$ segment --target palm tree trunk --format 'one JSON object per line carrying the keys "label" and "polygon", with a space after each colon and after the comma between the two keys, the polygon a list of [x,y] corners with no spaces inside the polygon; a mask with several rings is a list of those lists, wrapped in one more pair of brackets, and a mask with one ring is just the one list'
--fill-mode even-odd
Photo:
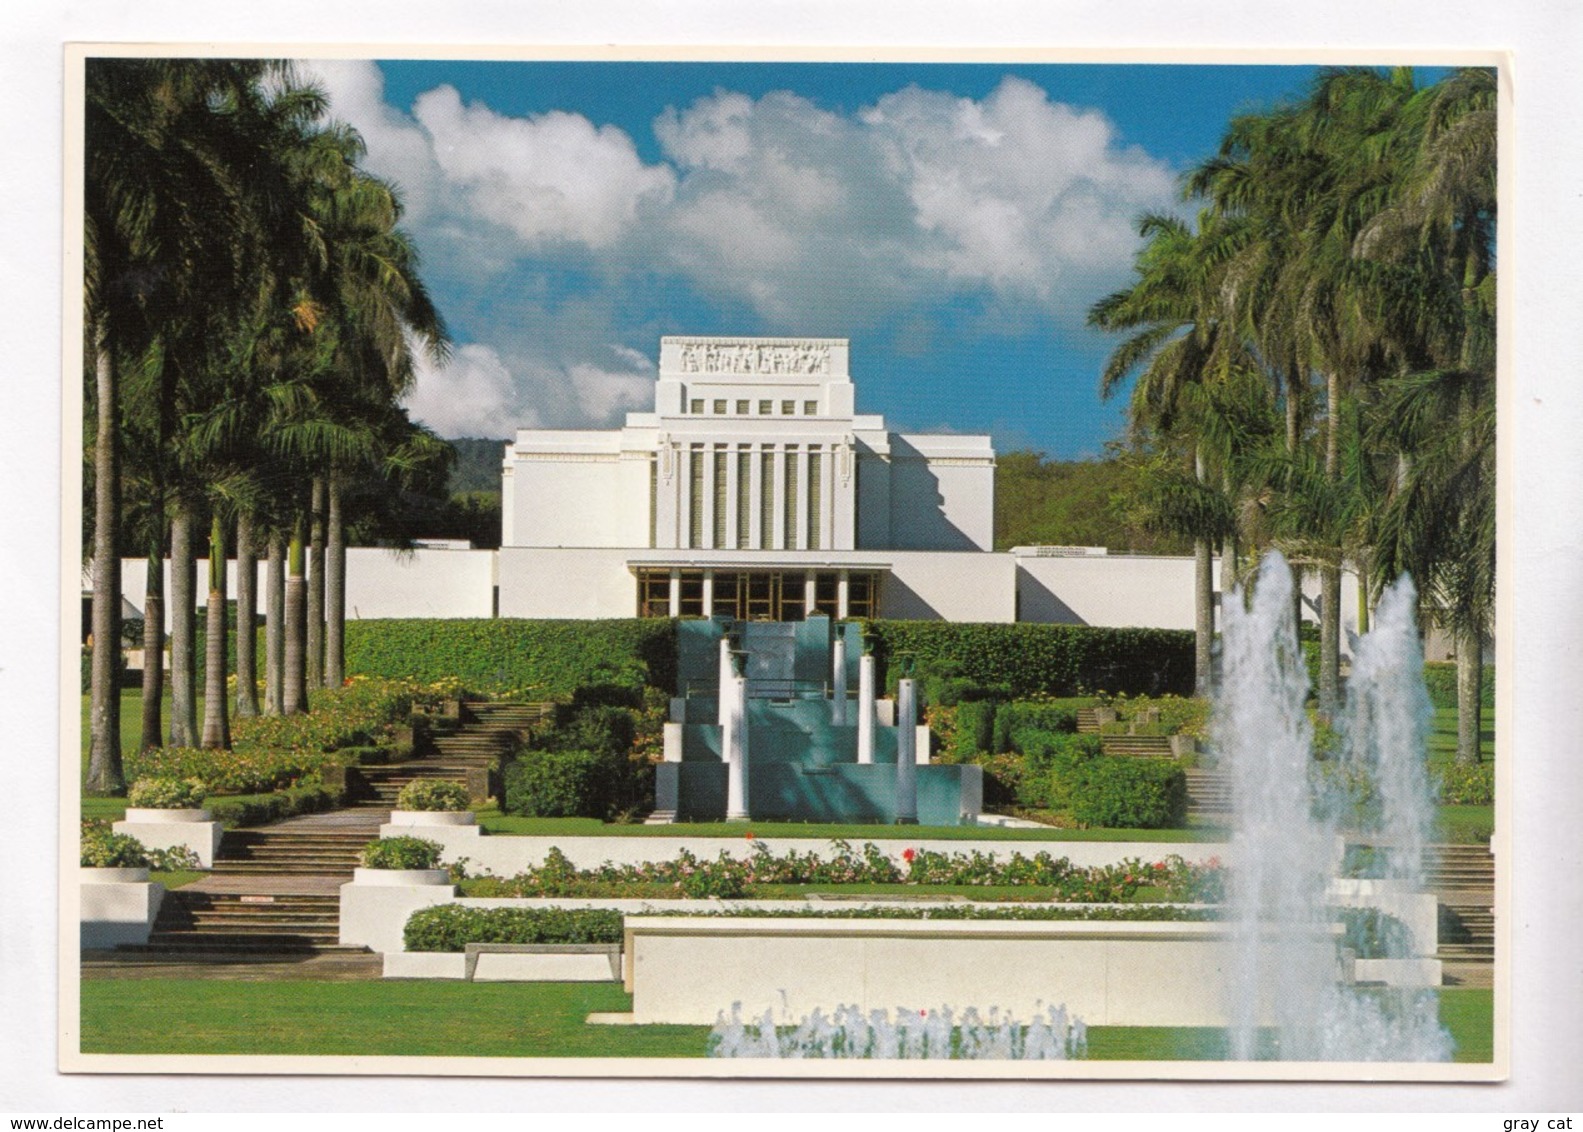
{"label": "palm tree trunk", "polygon": [[266,576],[266,605],[265,714],[275,716],[283,713],[285,616],[284,596],[286,559],[286,547],[283,535],[277,531],[270,533],[268,544]]}
{"label": "palm tree trunk", "polygon": [[1371,579],[1369,569],[1366,563],[1360,559],[1356,565],[1357,587],[1357,631],[1360,636],[1369,631],[1371,615],[1369,601]]}
{"label": "palm tree trunk", "polygon": [[[1220,590],[1224,596],[1236,588],[1239,576],[1239,541],[1237,533],[1234,529],[1224,537],[1222,548]],[[1235,500],[1230,475],[1223,475],[1223,490],[1228,500]]]}
{"label": "palm tree trunk", "polygon": [[284,624],[285,632],[283,676],[282,711],[288,715],[307,711],[307,692],[305,680],[306,642],[306,581],[304,577],[304,551],[302,533],[303,521],[299,518],[293,533],[288,552],[284,607]]}
{"label": "palm tree trunk", "polygon": [[196,586],[193,540],[194,516],[185,503],[179,502],[174,506],[171,522],[171,667],[170,680],[172,699],[169,741],[172,746],[191,747],[198,745],[195,680]]}
{"label": "palm tree trunk", "polygon": [[1213,564],[1211,542],[1206,539],[1197,539],[1194,543],[1195,571],[1195,696],[1209,696],[1213,691],[1212,670],[1213,618]]}
{"label": "palm tree trunk", "polygon": [[1321,605],[1320,614],[1320,655],[1318,701],[1319,712],[1328,720],[1334,717],[1340,703],[1339,658],[1339,638],[1341,579],[1339,566],[1325,564],[1320,570]]}
{"label": "palm tree trunk", "polygon": [[238,718],[247,718],[259,715],[256,681],[257,550],[254,545],[252,517],[242,511],[237,518],[236,550],[237,570],[237,659],[236,663],[237,689],[235,707]]}
{"label": "palm tree trunk", "polygon": [[[1294,364],[1288,367],[1286,382],[1285,425],[1286,452],[1289,458],[1295,460],[1301,439],[1301,404],[1302,378],[1300,369]],[[1293,580],[1293,638],[1300,640],[1303,621],[1303,572],[1301,566],[1293,565],[1291,569]]]}
{"label": "palm tree trunk", "polygon": [[144,631],[143,638],[144,660],[142,687],[140,750],[154,749],[163,745],[163,725],[162,698],[164,690],[164,570],[162,520],[156,523],[147,560],[144,602]]}
{"label": "palm tree trunk", "polygon": [[327,486],[326,591],[326,658],[325,685],[331,688],[340,687],[345,678],[344,653],[344,638],[346,595],[346,564],[344,518],[341,507],[341,487],[339,479],[332,475]]}
{"label": "palm tree trunk", "polygon": [[324,682],[325,577],[326,560],[325,541],[325,480],[321,477],[315,477],[312,482],[311,494],[308,565],[307,574],[306,653],[305,678],[307,687],[311,689],[322,687]]}
{"label": "palm tree trunk", "polygon": [[227,594],[225,532],[222,516],[216,511],[212,514],[209,544],[206,637],[205,703],[202,737],[202,747],[212,749],[230,749],[227,682]]}
{"label": "palm tree trunk", "polygon": [[120,650],[120,566],[116,547],[119,512],[119,474],[117,412],[118,386],[116,370],[107,332],[101,320],[94,330],[96,416],[93,563],[93,592],[91,610],[92,650],[90,680],[90,750],[86,789],[96,793],[119,793],[125,786],[120,745],[120,692],[118,681]]}
{"label": "palm tree trunk", "polygon": [[[1340,612],[1341,564],[1337,561],[1320,566],[1321,605],[1320,618],[1320,657],[1318,703],[1320,713],[1327,720],[1334,717],[1340,702]],[[1326,375],[1326,396],[1325,472],[1327,480],[1334,483],[1339,475],[1339,445],[1341,422],[1339,373],[1332,371]]]}
{"label": "palm tree trunk", "polygon": [[[1208,696],[1212,691],[1213,600],[1213,566],[1211,541],[1206,538],[1196,538],[1194,542],[1195,574],[1195,695]],[[1203,451],[1195,451],[1195,473],[1201,483],[1207,477]]]}
{"label": "palm tree trunk", "polygon": [[1456,761],[1460,764],[1471,765],[1481,762],[1482,684],[1483,659],[1481,634],[1463,629],[1456,633],[1457,671],[1458,727]]}

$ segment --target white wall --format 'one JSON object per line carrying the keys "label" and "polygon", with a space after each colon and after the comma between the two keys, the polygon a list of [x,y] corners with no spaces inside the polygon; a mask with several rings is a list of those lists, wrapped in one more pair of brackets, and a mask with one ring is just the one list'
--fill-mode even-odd
{"label": "white wall", "polygon": [[[456,550],[422,549],[409,551],[355,547],[347,550],[347,618],[352,619],[411,617],[456,618],[492,616],[495,552],[490,550]],[[123,559],[121,573],[123,597],[140,612],[145,604],[147,559]],[[199,609],[207,608],[207,562],[198,562],[196,599]],[[258,613],[265,613],[267,563],[259,561],[256,582]],[[234,559],[227,563],[227,598],[235,601],[237,573]],[[164,564],[166,632],[170,630],[170,562]],[[91,587],[85,577],[84,591]]]}
{"label": "white wall", "polygon": [[1010,622],[1015,620],[1015,562],[1009,554],[915,552],[897,551],[885,556],[892,564],[891,575],[882,579],[880,617],[912,619],[939,619],[967,622]]}
{"label": "white wall", "polygon": [[625,564],[629,551],[601,549],[544,549],[509,547],[499,550],[500,617],[570,619],[626,617],[636,616],[636,578]]}

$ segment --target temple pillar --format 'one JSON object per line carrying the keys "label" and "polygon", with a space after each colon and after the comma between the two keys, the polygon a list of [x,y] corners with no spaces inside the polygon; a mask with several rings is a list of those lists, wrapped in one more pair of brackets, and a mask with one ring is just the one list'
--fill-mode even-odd
{"label": "temple pillar", "polygon": [[874,759],[875,699],[875,658],[871,655],[862,655],[859,661],[859,680],[857,730],[857,760],[859,764],[872,764]]}
{"label": "temple pillar", "polygon": [[838,624],[835,630],[835,635],[832,646],[832,697],[831,720],[834,725],[840,726],[845,725],[847,706],[846,644],[844,634]]}
{"label": "temple pillar", "polygon": [[898,682],[897,705],[896,824],[917,824],[916,697],[914,680],[903,679]]}
{"label": "temple pillar", "polygon": [[727,821],[748,821],[748,764],[749,752],[747,712],[746,678],[733,675],[723,697],[730,704],[722,739],[727,761]]}

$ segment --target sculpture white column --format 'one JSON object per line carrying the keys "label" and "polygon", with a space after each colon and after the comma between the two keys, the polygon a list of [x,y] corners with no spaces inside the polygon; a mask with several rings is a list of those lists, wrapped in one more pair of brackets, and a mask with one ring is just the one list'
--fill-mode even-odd
{"label": "sculpture white column", "polygon": [[817,611],[817,575],[815,571],[810,570],[805,573],[804,588],[804,608],[805,616],[811,616]]}
{"label": "sculpture white column", "polygon": [[846,569],[841,569],[838,574],[837,591],[837,611],[836,616],[838,621],[845,621],[849,618],[850,571]]}
{"label": "sculpture white column", "polygon": [[845,724],[847,704],[847,684],[845,636],[840,625],[836,625],[832,648],[832,700],[831,719],[833,724],[840,726]]}
{"label": "sculpture white column", "polygon": [[[718,665],[717,724],[725,728],[728,724],[728,709],[730,682],[735,676],[730,639],[722,636],[719,650]],[[722,758],[726,757],[724,744],[722,750]]]}
{"label": "sculpture white column", "polygon": [[896,824],[917,824],[916,747],[916,700],[914,680],[903,679],[898,682],[897,705],[897,721]]}
{"label": "sculpture white column", "polygon": [[859,681],[857,731],[857,760],[859,764],[872,764],[874,760],[875,697],[875,658],[871,655],[862,655],[859,661]]}
{"label": "sculpture white column", "polygon": [[747,717],[746,678],[733,675],[730,679],[726,697],[729,703],[728,719],[723,732],[723,741],[727,758],[727,821],[748,820],[748,781],[749,735]]}
{"label": "sculpture white column", "polygon": [[702,614],[706,619],[712,617],[714,612],[713,603],[713,593],[714,571],[706,568],[703,572],[702,589]]}
{"label": "sculpture white column", "polygon": [[671,619],[679,618],[681,611],[681,598],[680,569],[674,567],[670,570],[668,596],[668,614]]}

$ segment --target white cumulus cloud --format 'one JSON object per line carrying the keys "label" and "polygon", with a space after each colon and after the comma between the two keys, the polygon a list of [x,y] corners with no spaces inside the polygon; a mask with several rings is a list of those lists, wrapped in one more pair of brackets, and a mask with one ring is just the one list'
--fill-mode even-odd
{"label": "white cumulus cloud", "polygon": [[[1137,242],[1133,226],[1139,212],[1172,207],[1175,177],[1167,164],[1121,142],[1103,112],[1055,102],[1035,83],[1009,76],[981,100],[909,86],[853,113],[835,113],[794,92],[774,92],[755,99],[726,89],[660,115],[652,124],[663,159],[645,163],[627,132],[568,109],[513,117],[438,85],[402,109],[385,103],[381,71],[370,62],[315,61],[307,67],[331,92],[333,112],[359,129],[368,143],[368,168],[403,187],[408,226],[438,277],[472,303],[471,338],[445,370],[429,372],[413,402],[419,416],[454,436],[514,412],[513,424],[604,425],[649,402],[653,326],[624,326],[618,288],[673,279],[694,294],[752,309],[765,333],[846,334],[898,318],[931,321],[960,298],[972,298],[980,321],[944,332],[1006,332],[1033,319],[1079,326],[1089,303],[1125,280]],[[555,290],[563,268],[608,284],[604,308],[595,314]],[[437,391],[441,377],[490,406],[476,411]]]}

